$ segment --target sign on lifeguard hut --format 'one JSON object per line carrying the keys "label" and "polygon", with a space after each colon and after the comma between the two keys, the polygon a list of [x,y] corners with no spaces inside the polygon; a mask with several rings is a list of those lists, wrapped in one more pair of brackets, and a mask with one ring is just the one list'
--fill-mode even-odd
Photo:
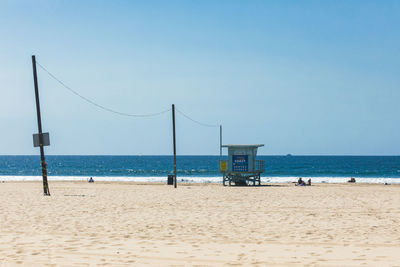
{"label": "sign on lifeguard hut", "polygon": [[263,171],[264,173],[265,166],[265,162],[262,160],[257,160],[256,157],[258,148],[264,146],[263,144],[257,144],[253,145],[223,145],[222,147],[228,148],[228,161],[221,161],[220,166],[220,170],[223,174],[223,185],[225,185],[225,182],[229,182],[229,186],[233,181],[237,185],[260,185],[260,176]]}

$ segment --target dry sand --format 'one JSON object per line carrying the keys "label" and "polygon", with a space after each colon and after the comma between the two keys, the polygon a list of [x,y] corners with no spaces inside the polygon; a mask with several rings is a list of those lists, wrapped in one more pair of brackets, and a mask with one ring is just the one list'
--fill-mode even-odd
{"label": "dry sand", "polygon": [[400,185],[334,184],[322,184],[309,187],[296,187],[291,184],[260,187],[224,187],[220,185],[180,185],[176,190],[171,186],[154,184],[114,183],[50,182],[51,197],[43,197],[41,182],[7,182],[0,184],[0,266],[43,266],[47,265],[60,266],[138,266],[142,265],[161,266],[221,266],[225,265],[262,266],[400,266]]}

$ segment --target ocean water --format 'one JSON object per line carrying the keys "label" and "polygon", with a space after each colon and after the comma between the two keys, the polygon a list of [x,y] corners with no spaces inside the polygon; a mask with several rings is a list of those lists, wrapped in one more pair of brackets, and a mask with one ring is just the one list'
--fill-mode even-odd
{"label": "ocean water", "polygon": [[[311,178],[313,182],[330,183],[346,182],[350,177],[355,177],[357,182],[372,183],[400,183],[400,156],[258,156],[258,159],[265,160],[266,168],[262,176],[262,182],[281,183],[297,181],[298,177]],[[173,173],[173,156],[47,156],[48,171],[49,181],[56,180],[85,180],[91,177],[99,181],[123,181],[166,182],[167,175]],[[205,183],[222,181],[222,177],[218,170],[218,164],[219,156],[177,156],[178,182],[194,182]],[[0,156],[0,181],[17,180],[41,180],[40,156]]]}

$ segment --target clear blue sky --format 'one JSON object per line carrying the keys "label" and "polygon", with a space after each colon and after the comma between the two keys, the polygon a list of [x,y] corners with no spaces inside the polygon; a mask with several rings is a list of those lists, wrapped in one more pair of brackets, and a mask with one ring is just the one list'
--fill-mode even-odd
{"label": "clear blue sky", "polygon": [[[172,103],[195,119],[206,123],[223,125],[225,143],[265,143],[260,154],[400,155],[400,1],[394,1],[6,1],[2,0],[0,6],[0,154],[38,154],[39,150],[32,147],[32,133],[37,132],[31,60],[31,55],[35,53],[39,62],[73,89],[104,106],[127,113],[147,113],[168,109]],[[64,89],[39,68],[38,73],[44,131],[50,131],[52,145],[45,150],[49,154],[172,154],[171,113],[154,118],[140,119],[117,116],[91,106]],[[219,128],[208,128],[197,125],[177,114],[177,154],[219,154]]]}

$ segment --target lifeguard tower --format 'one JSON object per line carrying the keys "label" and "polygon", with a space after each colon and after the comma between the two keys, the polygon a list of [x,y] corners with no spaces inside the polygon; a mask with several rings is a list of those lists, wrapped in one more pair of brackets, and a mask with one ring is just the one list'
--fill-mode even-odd
{"label": "lifeguard tower", "polygon": [[261,173],[263,173],[265,168],[265,160],[257,160],[256,157],[258,148],[264,146],[263,144],[256,144],[254,145],[221,145],[228,148],[228,160],[220,160],[220,170],[223,175],[223,185],[225,186],[227,181],[231,186],[233,181],[235,185],[253,185],[253,186],[261,184],[260,177]]}

